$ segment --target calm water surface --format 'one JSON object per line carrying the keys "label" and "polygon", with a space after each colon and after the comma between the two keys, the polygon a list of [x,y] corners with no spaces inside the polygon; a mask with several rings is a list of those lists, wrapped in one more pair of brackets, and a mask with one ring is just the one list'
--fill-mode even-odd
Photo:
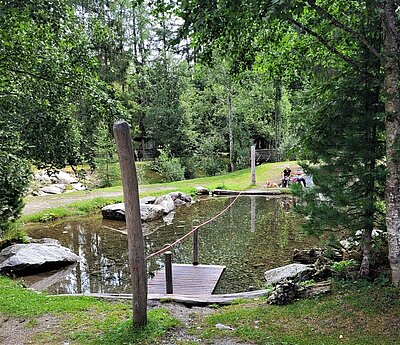
{"label": "calm water surface", "polygon": [[[226,213],[215,221],[200,229],[199,233],[200,243],[200,263],[223,265],[227,267],[215,293],[239,292],[247,290],[251,287],[262,288],[264,281],[263,274],[265,270],[277,267],[291,262],[293,248],[303,249],[315,245],[315,239],[308,238],[300,232],[296,218],[290,211],[291,198],[240,197]],[[26,284],[34,288],[52,293],[78,293],[89,292],[112,293],[131,293],[128,262],[127,241],[124,222],[119,222],[102,220],[99,215],[46,225],[41,224],[26,228],[32,238],[54,238],[83,258],[81,262],[64,270],[41,275],[37,275],[24,278]],[[183,206],[177,209],[171,224],[167,225],[159,222],[144,226],[146,255],[156,251],[191,230],[193,226],[200,224],[225,208],[234,199],[230,198],[210,198],[196,203],[189,207]],[[173,249],[173,263],[192,263],[192,242],[189,238]],[[163,257],[156,257],[147,261],[148,276],[152,277],[156,271],[163,266]]]}

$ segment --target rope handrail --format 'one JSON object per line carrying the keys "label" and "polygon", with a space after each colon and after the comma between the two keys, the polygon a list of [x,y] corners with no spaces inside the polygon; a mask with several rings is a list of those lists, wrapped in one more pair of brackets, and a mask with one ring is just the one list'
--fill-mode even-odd
{"label": "rope handrail", "polygon": [[192,228],[193,229],[181,237],[171,244],[169,244],[165,246],[161,249],[149,255],[145,258],[147,260],[153,257],[161,254],[169,250],[173,247],[181,242],[192,234],[200,228],[215,220],[228,210],[237,200],[239,198],[243,191],[240,191],[239,193],[231,203],[224,209],[214,216],[203,223]]}

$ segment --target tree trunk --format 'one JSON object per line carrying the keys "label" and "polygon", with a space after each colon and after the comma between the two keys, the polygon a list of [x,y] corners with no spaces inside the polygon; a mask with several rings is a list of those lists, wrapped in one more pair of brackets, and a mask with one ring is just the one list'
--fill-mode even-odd
{"label": "tree trunk", "polygon": [[274,111],[274,115],[275,137],[275,151],[276,157],[274,158],[278,161],[282,160],[281,159],[279,151],[280,145],[280,114],[281,106],[280,108],[281,98],[281,84],[279,79],[275,79],[275,90]]}
{"label": "tree trunk", "polygon": [[234,148],[233,127],[233,114],[232,97],[230,92],[229,90],[227,101],[227,119],[228,125],[229,145],[229,146],[230,168],[232,172],[236,170],[236,166],[234,160]]}
{"label": "tree trunk", "polygon": [[370,274],[370,257],[371,253],[372,235],[372,230],[371,228],[367,228],[366,230],[365,228],[362,238],[362,260],[359,272],[359,276],[362,278],[368,278]]}
{"label": "tree trunk", "polygon": [[392,284],[396,286],[400,286],[400,195],[399,191],[400,183],[400,158],[399,154],[400,124],[400,104],[398,88],[399,76],[398,58],[397,54],[398,48],[398,34],[395,8],[395,0],[387,0],[383,5],[382,21],[384,34],[384,89],[386,140],[387,168],[388,172],[386,184],[386,202],[387,210],[386,221],[388,236],[389,256],[388,254],[392,276]]}

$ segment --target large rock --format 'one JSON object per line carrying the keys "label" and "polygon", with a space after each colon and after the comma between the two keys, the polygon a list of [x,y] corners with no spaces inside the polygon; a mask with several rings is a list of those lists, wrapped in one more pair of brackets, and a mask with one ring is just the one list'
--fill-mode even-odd
{"label": "large rock", "polygon": [[108,205],[102,208],[102,215],[104,219],[119,220],[125,220],[125,207],[124,203],[116,203],[118,204],[114,204]]}
{"label": "large rock", "polygon": [[165,211],[164,207],[154,204],[142,204],[140,206],[141,220],[144,222],[156,220],[162,218]]}
{"label": "large rock", "polygon": [[164,213],[166,214],[174,210],[176,206],[175,205],[174,201],[171,196],[170,194],[169,194],[158,197],[154,202],[154,205],[158,205],[164,208]]}
{"label": "large rock", "polygon": [[4,249],[0,253],[0,273],[11,273],[21,275],[25,275],[50,270],[68,265],[79,261],[80,257],[73,253],[68,249],[57,244],[49,243],[39,244],[41,243],[32,243],[28,244],[15,244]]}
{"label": "large rock", "polygon": [[[159,205],[149,204],[140,204],[140,208],[141,220],[144,222],[156,220],[162,218],[165,211],[163,207]],[[103,218],[107,219],[116,220],[125,220],[125,207],[124,203],[118,203],[116,204],[108,205],[102,208],[102,214]]]}
{"label": "large rock", "polygon": [[152,196],[148,196],[146,197],[140,198],[140,204],[153,204],[155,202],[156,198],[157,197]]}
{"label": "large rock", "polygon": [[54,176],[57,179],[59,183],[66,184],[68,184],[77,183],[78,181],[75,177],[63,171],[58,171],[54,173],[50,176]]}
{"label": "large rock", "polygon": [[172,192],[167,195],[171,196],[171,197],[175,204],[183,204],[180,202],[188,203],[192,203],[192,201],[193,201],[191,196],[182,192]]}
{"label": "large rock", "polygon": [[63,193],[64,189],[65,189],[65,185],[61,184],[54,184],[56,185],[52,185],[41,188],[40,191],[41,191],[47,194],[59,194]]}
{"label": "large rock", "polygon": [[307,265],[294,263],[281,267],[280,267],[266,271],[264,274],[265,279],[268,285],[272,284],[276,284],[281,281],[285,279],[289,279],[294,281],[298,281],[307,280],[311,279],[312,274],[315,273],[315,269]]}

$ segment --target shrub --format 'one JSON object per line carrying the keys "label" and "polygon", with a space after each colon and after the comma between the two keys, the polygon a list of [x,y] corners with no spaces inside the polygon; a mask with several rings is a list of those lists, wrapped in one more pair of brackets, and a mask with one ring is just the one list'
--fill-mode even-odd
{"label": "shrub", "polygon": [[347,279],[352,277],[352,273],[356,268],[357,264],[354,260],[350,259],[351,260],[344,260],[339,262],[335,262],[332,266],[332,269],[337,277]]}
{"label": "shrub", "polygon": [[31,173],[27,159],[21,158],[22,146],[20,145],[18,136],[15,132],[6,130],[7,126],[3,126],[3,123],[0,122],[0,129],[1,127],[5,128],[0,130],[0,214],[0,236],[11,227],[14,222],[19,218],[23,207],[23,195],[28,185]]}
{"label": "shrub", "polygon": [[168,150],[163,150],[159,149],[160,154],[156,160],[150,165],[152,169],[160,174],[164,182],[169,182],[183,180],[184,176],[185,169],[181,164],[179,159],[175,157],[172,157]]}

